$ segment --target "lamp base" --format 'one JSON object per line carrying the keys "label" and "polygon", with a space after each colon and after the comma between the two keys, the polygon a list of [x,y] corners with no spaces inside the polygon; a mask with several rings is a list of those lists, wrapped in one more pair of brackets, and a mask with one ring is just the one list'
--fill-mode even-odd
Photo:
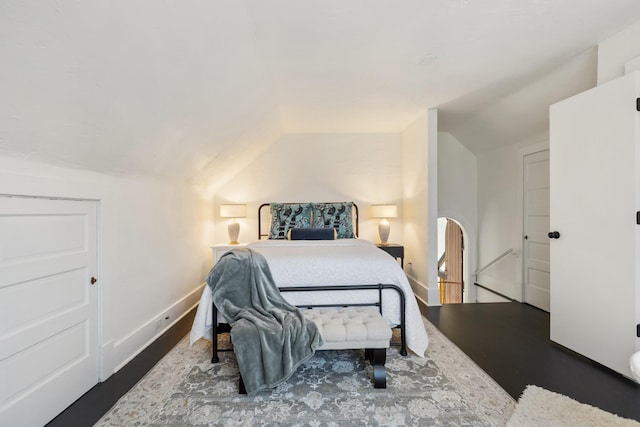
{"label": "lamp base", "polygon": [[383,219],[378,225],[378,232],[380,240],[380,244],[382,245],[386,245],[387,243],[390,231],[390,225],[388,221],[389,220]]}
{"label": "lamp base", "polygon": [[230,241],[229,244],[231,245],[235,245],[239,244],[238,240],[240,225],[239,223],[234,221],[235,222],[231,222],[228,226],[228,233]]}

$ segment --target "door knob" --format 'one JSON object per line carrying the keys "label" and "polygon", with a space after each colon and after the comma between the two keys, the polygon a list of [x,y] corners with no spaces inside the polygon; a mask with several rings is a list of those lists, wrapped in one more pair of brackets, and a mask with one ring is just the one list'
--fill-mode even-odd
{"label": "door knob", "polygon": [[549,232],[548,235],[549,238],[558,239],[560,237],[560,233],[557,231],[552,231],[554,232]]}

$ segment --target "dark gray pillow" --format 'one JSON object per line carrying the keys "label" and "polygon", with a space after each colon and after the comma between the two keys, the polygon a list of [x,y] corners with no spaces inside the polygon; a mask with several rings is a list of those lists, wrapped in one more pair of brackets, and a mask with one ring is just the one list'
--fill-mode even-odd
{"label": "dark gray pillow", "polygon": [[335,240],[336,236],[336,230],[332,228],[290,228],[290,240]]}

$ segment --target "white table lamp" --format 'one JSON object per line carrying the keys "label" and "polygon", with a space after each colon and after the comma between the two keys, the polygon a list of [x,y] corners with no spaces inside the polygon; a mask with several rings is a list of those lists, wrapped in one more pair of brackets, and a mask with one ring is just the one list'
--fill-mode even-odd
{"label": "white table lamp", "polygon": [[387,244],[388,238],[390,231],[390,225],[387,218],[393,218],[397,217],[397,205],[371,205],[371,216],[374,218],[382,218],[378,225],[378,232],[380,240],[380,244],[385,245]]}
{"label": "white table lamp", "polygon": [[238,240],[240,225],[236,220],[238,218],[242,218],[246,217],[246,205],[242,204],[220,204],[220,218],[232,218],[231,222],[228,226],[228,232],[230,241],[229,244],[234,245],[239,244]]}

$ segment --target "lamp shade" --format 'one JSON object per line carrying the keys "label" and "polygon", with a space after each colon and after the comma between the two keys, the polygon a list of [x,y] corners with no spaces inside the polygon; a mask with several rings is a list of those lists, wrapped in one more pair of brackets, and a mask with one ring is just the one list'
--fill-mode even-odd
{"label": "lamp shade", "polygon": [[393,218],[397,217],[397,205],[371,205],[371,216],[374,218]]}
{"label": "lamp shade", "polygon": [[247,207],[243,204],[220,204],[220,218],[242,218],[246,217]]}

